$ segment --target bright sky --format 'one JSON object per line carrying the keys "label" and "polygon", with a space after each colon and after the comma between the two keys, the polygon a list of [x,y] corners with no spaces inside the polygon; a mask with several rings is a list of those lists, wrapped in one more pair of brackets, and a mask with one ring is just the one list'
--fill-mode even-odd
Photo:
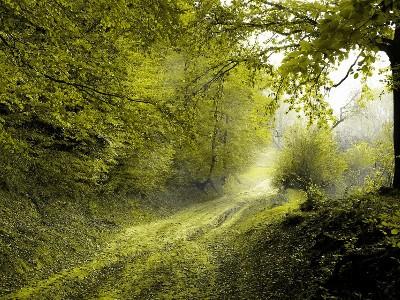
{"label": "bright sky", "polygon": [[[361,90],[361,78],[355,79],[351,74],[339,87],[332,90],[329,96],[328,101],[331,105],[335,112],[338,112],[340,108],[346,103],[355,91]],[[389,60],[386,54],[380,51],[377,55],[376,63],[374,64],[375,70],[374,75],[368,79],[367,84],[371,89],[379,91],[379,94],[385,87],[384,81],[386,76],[382,70],[389,66]],[[337,71],[333,72],[331,75],[332,80],[336,83],[340,81],[346,75],[347,71],[356,58],[356,54],[351,52],[349,59],[342,62]]]}
{"label": "bright sky", "polygon": [[[352,74],[338,87],[332,89],[327,100],[333,109],[335,113],[339,113],[341,107],[347,103],[356,91],[361,91],[362,86],[361,81],[361,76],[355,80]],[[374,75],[367,80],[367,85],[372,89],[376,91],[380,94],[384,89],[385,85],[384,81],[387,75],[383,71],[390,66],[389,60],[386,54],[382,52],[378,52],[376,57],[376,61],[374,65],[375,70]],[[334,72],[330,76],[334,83],[340,82],[345,76],[348,70],[355,60],[357,56],[357,53],[351,52],[347,60],[343,61],[338,67],[338,69]],[[284,54],[278,53],[271,56],[269,60],[276,67],[280,65]]]}

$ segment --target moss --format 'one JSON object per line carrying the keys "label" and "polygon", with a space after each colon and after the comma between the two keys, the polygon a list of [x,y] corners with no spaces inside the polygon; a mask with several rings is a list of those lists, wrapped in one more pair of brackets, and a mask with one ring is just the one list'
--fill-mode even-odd
{"label": "moss", "polygon": [[[0,278],[0,296],[37,281],[43,280],[54,274],[81,264],[101,249],[108,240],[126,224],[135,224],[153,217],[148,213],[144,209],[139,207],[137,201],[126,199],[120,202],[117,209],[116,202],[92,199],[89,204],[75,200],[59,198],[39,208],[29,198],[2,191],[0,191],[0,253],[1,257]],[[32,293],[32,288],[27,291],[21,291],[22,295]],[[54,284],[50,277],[50,284]],[[46,286],[46,282],[41,282]]]}
{"label": "moss", "polygon": [[[64,207],[64,212],[68,212],[68,217],[60,216],[58,222],[51,223],[57,218],[56,208],[59,204],[53,204],[46,217],[38,219],[46,221],[41,226],[40,242],[34,246],[34,256],[39,258],[36,264],[35,276],[26,279],[24,288],[11,295],[20,299],[47,299],[55,296],[63,298],[130,298],[151,299],[158,298],[169,299],[214,298],[218,287],[217,279],[218,275],[219,253],[226,250],[219,241],[236,231],[238,237],[246,234],[247,231],[266,222],[274,222],[299,205],[301,197],[296,197],[296,192],[282,197],[257,196],[258,192],[253,194],[230,196],[196,204],[181,210],[172,216],[155,219],[133,202],[124,202],[119,199],[110,202],[93,200],[87,204],[87,210],[74,211],[80,205]],[[55,237],[61,238],[62,243],[51,239]],[[120,207],[130,208],[125,214]],[[117,226],[109,226],[111,222]]]}
{"label": "moss", "polygon": [[[303,212],[299,209],[306,198],[305,193],[289,189],[285,194],[225,196],[215,200],[194,204],[168,217],[150,219],[151,214],[143,214],[142,222],[133,222],[130,218],[139,214],[140,208],[134,203],[128,205],[135,212],[125,214],[126,219],[122,219],[123,214],[117,211],[106,215],[106,202],[99,202],[84,214],[74,216],[74,223],[68,227],[57,225],[41,225],[40,240],[24,246],[35,251],[33,257],[41,258],[34,265],[24,260],[11,265],[14,273],[19,268],[26,278],[18,284],[26,286],[14,293],[9,294],[10,298],[33,299],[73,298],[124,299],[261,299],[272,298],[311,299],[319,294],[334,295],[340,290],[339,285],[327,284],[342,260],[355,250],[388,246],[382,235],[376,230],[381,212],[389,212],[396,199],[372,196],[325,202],[326,207],[318,207],[315,211]],[[300,217],[302,221],[290,226],[282,226],[292,216]],[[10,241],[21,239],[11,228],[7,231],[11,236]],[[118,227],[108,227],[101,220],[105,218],[114,222]],[[27,270],[34,270],[36,277],[27,277]],[[63,238],[62,243],[52,240],[54,236]],[[80,229],[84,235],[72,238]],[[29,230],[24,229],[24,235],[29,236]],[[384,261],[376,258],[376,265]],[[88,224],[96,224],[87,229]]]}

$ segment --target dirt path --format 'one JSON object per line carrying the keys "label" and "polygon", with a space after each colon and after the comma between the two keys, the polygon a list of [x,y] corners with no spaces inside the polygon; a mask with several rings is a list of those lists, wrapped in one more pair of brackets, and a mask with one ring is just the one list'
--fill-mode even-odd
{"label": "dirt path", "polygon": [[235,235],[234,223],[245,222],[247,218],[271,206],[272,197],[267,196],[275,193],[270,186],[267,170],[270,166],[256,166],[240,178],[241,186],[229,195],[210,201],[194,205],[175,214],[168,218],[134,227],[127,228],[108,243],[108,245],[89,261],[75,268],[56,274],[29,287],[25,287],[14,294],[7,297],[7,299],[212,299],[215,295],[218,266],[216,255],[224,254],[223,243],[217,242],[228,235]]}

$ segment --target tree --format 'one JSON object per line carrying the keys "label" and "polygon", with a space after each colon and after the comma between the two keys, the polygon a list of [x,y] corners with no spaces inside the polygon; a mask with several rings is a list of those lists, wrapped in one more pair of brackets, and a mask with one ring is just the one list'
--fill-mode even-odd
{"label": "tree", "polygon": [[[338,86],[351,75],[357,78],[361,73],[365,78],[372,75],[372,67],[377,51],[384,51],[390,59],[392,76],[391,85],[393,91],[394,113],[394,148],[395,162],[393,188],[400,188],[400,46],[400,4],[394,0],[353,0],[297,1],[293,0],[273,1],[264,0],[244,1],[235,1],[226,9],[232,13],[221,15],[215,19],[215,25],[230,31],[239,31],[248,39],[262,33],[266,42],[254,48],[253,55],[258,59],[260,66],[273,69],[268,60],[271,53],[278,51],[285,54],[284,60],[275,74],[277,79],[274,88],[277,95],[289,102],[292,109],[304,109],[307,116],[311,118],[317,117],[321,120],[328,119],[331,111],[324,99],[329,90]],[[328,75],[340,62],[349,57],[351,51],[358,52],[357,57],[342,80],[336,83],[329,80]]]}
{"label": "tree", "polygon": [[[134,69],[143,69],[146,54],[162,44],[172,47],[175,35],[180,32],[180,17],[183,13],[179,5],[165,1],[70,1],[42,1],[22,0],[18,1],[0,1],[0,64],[3,72],[0,78],[0,166],[2,170],[0,177],[0,187],[42,199],[59,194],[79,194],[85,190],[93,191],[110,178],[121,165],[121,159],[129,153],[134,153],[136,157],[154,157],[151,153],[160,143],[160,136],[178,122],[171,108],[167,106],[168,99],[160,95],[149,95]],[[142,161],[135,161],[137,166],[143,167]],[[170,152],[167,145],[166,157]]]}
{"label": "tree", "polygon": [[[262,94],[262,88],[258,86],[252,86],[250,80],[254,77],[245,67],[238,67],[218,79],[204,91],[193,96],[193,101],[188,108],[192,112],[191,125],[191,135],[186,135],[182,140],[175,159],[176,176],[175,181],[181,185],[193,185],[202,190],[212,189],[218,191],[228,178],[240,172],[252,162],[256,152],[266,146],[269,136],[269,127],[267,122],[269,115],[265,114],[265,103],[270,100]],[[207,67],[206,58],[202,56],[202,59],[194,58],[198,63],[193,65],[198,67],[203,62]],[[214,74],[210,74],[211,78],[215,78]]]}
{"label": "tree", "polygon": [[[209,26],[213,16],[224,13],[217,0],[203,2],[158,0],[117,0],[37,1],[31,0],[0,1],[0,65],[2,69],[0,86],[0,188],[27,195],[34,199],[45,200],[58,195],[81,196],[88,192],[103,192],[143,195],[164,188],[175,173],[185,170],[184,179],[212,180],[238,171],[252,151],[244,151],[246,145],[263,140],[256,135],[266,133],[260,89],[251,87],[247,69],[244,65],[239,73],[228,73],[240,64],[234,54],[241,52],[238,34],[218,31]],[[230,154],[224,156],[225,149]]]}

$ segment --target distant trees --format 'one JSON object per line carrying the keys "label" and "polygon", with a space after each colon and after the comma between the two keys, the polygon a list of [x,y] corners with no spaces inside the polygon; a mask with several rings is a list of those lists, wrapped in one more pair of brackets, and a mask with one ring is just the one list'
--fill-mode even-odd
{"label": "distant trees", "polygon": [[252,161],[253,155],[256,151],[265,147],[269,139],[269,131],[268,116],[265,112],[265,106],[269,99],[263,96],[261,88],[248,86],[250,73],[245,68],[239,67],[233,71],[221,81],[210,88],[206,94],[195,96],[199,104],[194,109],[193,120],[193,135],[184,141],[184,145],[178,152],[175,161],[179,181],[184,182],[189,179],[209,187],[215,187],[224,183],[228,176],[235,174]]}
{"label": "distant trees", "polygon": [[348,186],[348,189],[355,188],[361,189],[367,192],[372,192],[388,186],[390,185],[393,179],[393,167],[394,159],[390,152],[393,147],[392,134],[392,128],[391,124],[387,124],[382,126],[380,131],[373,141],[356,141],[346,150],[345,155],[349,167],[346,173],[346,182]]}
{"label": "distant trees", "polygon": [[[393,100],[391,95],[386,95],[380,99],[363,101],[364,100],[358,101],[346,109],[347,113],[344,113],[344,120],[338,126],[334,128],[334,131],[337,135],[341,145],[341,148],[346,149],[350,147],[354,144],[363,141],[373,143],[379,136],[383,127],[387,127],[391,130],[393,124],[392,120],[393,112]],[[393,156],[391,151],[389,149],[389,153],[385,153],[385,155]]]}

